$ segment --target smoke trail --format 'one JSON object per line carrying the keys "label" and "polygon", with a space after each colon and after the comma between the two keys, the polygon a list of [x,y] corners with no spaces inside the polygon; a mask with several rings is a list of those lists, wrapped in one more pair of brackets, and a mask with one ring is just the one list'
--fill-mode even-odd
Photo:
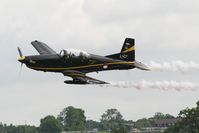
{"label": "smoke trail", "polygon": [[199,90],[199,84],[197,84],[190,82],[184,82],[180,81],[182,82],[172,81],[158,81],[152,82],[143,80],[139,82],[121,82],[123,81],[117,82],[112,82],[109,84],[105,85],[101,85],[102,87],[106,86],[104,87],[109,87],[126,88],[134,88],[139,90],[146,89],[151,89],[166,90],[164,91],[168,90],[172,90],[181,91],[185,90],[196,91],[198,88]]}
{"label": "smoke trail", "polygon": [[191,70],[199,70],[199,63],[193,62],[195,61],[185,62],[178,60],[179,61],[175,61],[167,62],[159,63],[152,61],[150,62],[148,66],[152,69],[150,70],[165,71],[177,71],[183,73],[185,73]]}

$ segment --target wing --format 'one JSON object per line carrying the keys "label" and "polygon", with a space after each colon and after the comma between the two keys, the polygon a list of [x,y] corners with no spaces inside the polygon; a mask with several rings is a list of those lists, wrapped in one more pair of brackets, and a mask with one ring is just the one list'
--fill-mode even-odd
{"label": "wing", "polygon": [[65,71],[63,72],[64,76],[68,76],[74,79],[72,80],[68,80],[64,81],[65,83],[70,84],[109,84],[109,83],[102,81],[86,76],[85,73],[84,73],[77,71]]}
{"label": "wing", "polygon": [[36,40],[34,41],[31,42],[31,43],[33,46],[39,53],[39,54],[43,55],[41,54],[58,54],[56,52],[47,45],[44,43],[40,42]]}

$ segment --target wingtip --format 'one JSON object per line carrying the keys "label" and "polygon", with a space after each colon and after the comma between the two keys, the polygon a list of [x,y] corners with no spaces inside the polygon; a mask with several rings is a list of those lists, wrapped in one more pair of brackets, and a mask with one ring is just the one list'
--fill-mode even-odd
{"label": "wingtip", "polygon": [[31,45],[32,44],[40,42],[37,40],[33,40],[35,41],[31,41]]}

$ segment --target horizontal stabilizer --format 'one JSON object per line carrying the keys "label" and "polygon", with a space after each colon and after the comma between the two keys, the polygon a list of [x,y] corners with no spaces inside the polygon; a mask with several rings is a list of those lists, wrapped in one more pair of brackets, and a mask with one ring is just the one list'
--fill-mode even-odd
{"label": "horizontal stabilizer", "polygon": [[150,71],[150,68],[144,64],[140,62],[136,61],[135,60],[134,65],[135,67],[139,69],[144,70]]}

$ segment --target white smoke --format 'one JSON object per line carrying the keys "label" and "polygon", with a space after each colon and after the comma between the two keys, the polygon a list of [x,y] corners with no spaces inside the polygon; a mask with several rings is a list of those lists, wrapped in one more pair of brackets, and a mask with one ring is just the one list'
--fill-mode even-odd
{"label": "white smoke", "polygon": [[177,71],[183,73],[185,73],[191,70],[199,70],[199,63],[197,63],[193,61],[185,62],[178,60],[179,61],[175,61],[167,62],[159,63],[152,61],[150,62],[148,66],[149,66],[152,71],[154,70],[157,71]]}
{"label": "white smoke", "polygon": [[107,87],[111,87],[124,88],[134,88],[139,90],[146,89],[151,89],[166,90],[164,91],[168,90],[172,90],[181,91],[185,90],[192,91],[197,91],[195,90],[199,89],[199,85],[191,82],[187,82],[179,81],[181,82],[173,81],[158,81],[152,82],[143,80],[139,82],[129,82],[131,81],[125,82],[122,81],[118,82],[111,82],[110,84],[102,85],[100,86],[105,87],[103,86]]}
{"label": "white smoke", "polygon": [[[194,91],[199,90],[199,84],[191,82],[177,81],[151,81],[141,80],[143,81],[136,82],[130,81],[110,82],[110,84],[105,85],[101,85],[101,86],[123,88],[133,88],[139,90],[146,89],[150,89],[167,90],[185,91],[184,90],[190,91]],[[148,64],[148,65],[152,71],[166,71],[179,72],[184,74],[185,73],[189,71],[199,71],[199,63],[193,61],[185,62],[178,60],[179,61],[175,61],[159,63],[152,61]]]}

